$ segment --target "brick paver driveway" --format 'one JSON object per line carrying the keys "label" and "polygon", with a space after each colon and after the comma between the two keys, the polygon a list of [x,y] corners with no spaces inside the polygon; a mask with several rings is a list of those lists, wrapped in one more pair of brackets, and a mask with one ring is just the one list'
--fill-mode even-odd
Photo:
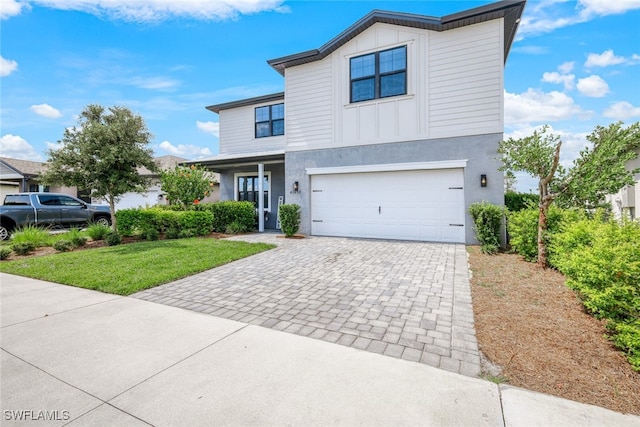
{"label": "brick paver driveway", "polygon": [[137,293],[133,297],[305,336],[430,365],[471,376],[480,374],[480,360],[473,322],[467,259],[464,245],[398,241],[313,237],[295,240],[277,238],[276,234],[264,233],[232,238],[249,241],[266,241],[278,244],[277,248],[178,281]]}

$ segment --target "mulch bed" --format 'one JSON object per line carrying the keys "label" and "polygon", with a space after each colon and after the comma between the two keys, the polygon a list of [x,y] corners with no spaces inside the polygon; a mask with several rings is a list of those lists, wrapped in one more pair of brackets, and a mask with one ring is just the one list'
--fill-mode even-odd
{"label": "mulch bed", "polygon": [[500,254],[492,256],[481,254],[478,247],[468,247],[469,261],[472,272],[471,284],[476,331],[481,351],[490,362],[502,368],[501,375],[512,385],[622,412],[640,415],[640,373],[634,371],[622,353],[616,349],[608,339],[605,324],[586,313],[576,293],[565,286],[565,276],[552,269],[544,270],[514,254]]}

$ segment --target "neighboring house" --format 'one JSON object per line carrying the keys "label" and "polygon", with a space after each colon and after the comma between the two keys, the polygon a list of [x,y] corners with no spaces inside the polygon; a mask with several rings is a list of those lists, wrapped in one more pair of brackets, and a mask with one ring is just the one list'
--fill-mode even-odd
{"label": "neighboring house", "polygon": [[468,207],[482,200],[504,205],[504,180],[496,150],[504,132],[504,66],[525,5],[525,0],[499,2],[439,18],[374,10],[320,48],[267,61],[284,79],[284,92],[206,107],[220,116],[220,154],[198,162],[220,173],[220,197],[224,200],[251,200],[267,214],[259,229],[276,227],[277,206],[281,201],[301,205],[301,234],[476,243]]}
{"label": "neighboring house", "polygon": [[80,196],[76,187],[53,186],[44,186],[39,180],[39,176],[46,167],[46,163],[15,159],[4,157],[0,157],[0,204],[4,199],[5,194],[15,192],[50,192],[63,193],[76,197]]}
{"label": "neighboring house", "polygon": [[[154,206],[160,204],[166,205],[168,202],[161,188],[160,174],[156,172],[152,172],[146,168],[139,168],[139,174],[150,179],[151,183],[150,187],[143,193],[128,192],[121,196],[115,205],[116,211],[122,209]],[[154,158],[160,169],[164,171],[173,169],[178,165],[187,161],[187,159],[175,156],[167,155]],[[214,202],[219,200],[219,184],[217,184],[212,188],[211,195],[201,201],[203,202]],[[95,202],[99,204],[108,204],[105,200],[96,200]],[[216,173],[213,178],[217,183],[219,180]]]}
{"label": "neighboring house", "polygon": [[[630,219],[637,219],[639,214],[638,209],[640,202],[640,172],[635,174],[635,185],[627,186],[623,188],[617,193],[606,197],[606,201],[610,203],[612,207],[614,216],[619,219],[624,217]],[[626,164],[626,169],[630,171],[640,169],[640,150],[637,157]]]}

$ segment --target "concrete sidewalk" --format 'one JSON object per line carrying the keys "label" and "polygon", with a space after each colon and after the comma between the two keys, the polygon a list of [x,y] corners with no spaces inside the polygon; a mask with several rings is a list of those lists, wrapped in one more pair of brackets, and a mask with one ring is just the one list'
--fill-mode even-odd
{"label": "concrete sidewalk", "polygon": [[421,364],[154,303],[8,275],[0,273],[1,333],[1,395],[2,425],[158,425],[391,425],[602,426],[640,426],[640,418],[449,372]]}

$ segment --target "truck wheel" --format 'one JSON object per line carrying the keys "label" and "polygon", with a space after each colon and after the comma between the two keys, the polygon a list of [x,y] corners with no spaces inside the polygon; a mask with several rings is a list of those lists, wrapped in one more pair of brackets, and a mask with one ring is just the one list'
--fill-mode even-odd
{"label": "truck wheel", "polygon": [[3,223],[1,226],[0,224],[0,241],[3,241],[9,238],[10,236],[10,229],[6,227]]}
{"label": "truck wheel", "polygon": [[111,222],[109,218],[102,216],[97,218],[96,217],[95,223],[100,225],[107,226],[107,227],[111,225]]}

